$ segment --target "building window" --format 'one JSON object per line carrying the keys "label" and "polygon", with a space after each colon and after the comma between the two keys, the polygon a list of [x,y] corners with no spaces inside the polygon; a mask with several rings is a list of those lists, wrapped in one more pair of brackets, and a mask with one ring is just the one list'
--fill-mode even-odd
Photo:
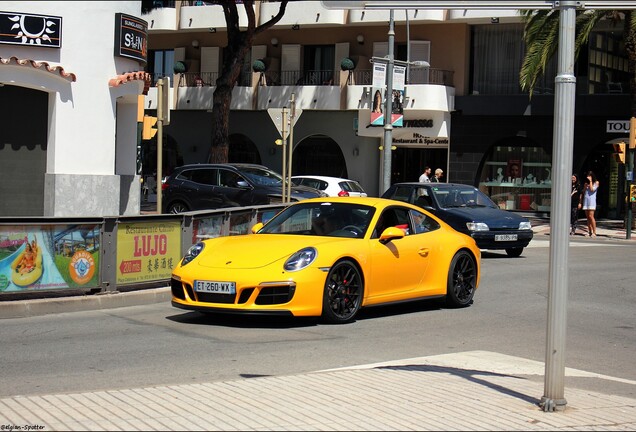
{"label": "building window", "polygon": [[152,69],[148,71],[151,74],[154,85],[158,79],[165,77],[169,77],[172,85],[175,61],[174,50],[154,50],[149,53],[148,65]]}
{"label": "building window", "polygon": [[588,75],[589,89],[589,94],[627,93],[629,90],[629,82],[628,61],[622,35],[611,32],[593,32],[590,36],[588,49],[589,63]]}
{"label": "building window", "polygon": [[496,145],[486,154],[479,179],[479,189],[489,195],[500,208],[508,210],[549,211],[551,204],[551,187],[552,173],[551,158],[542,147],[508,146]]}

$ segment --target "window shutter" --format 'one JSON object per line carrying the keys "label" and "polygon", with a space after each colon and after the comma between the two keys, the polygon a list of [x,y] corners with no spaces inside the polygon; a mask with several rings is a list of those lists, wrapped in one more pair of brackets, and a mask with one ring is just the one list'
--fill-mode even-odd
{"label": "window shutter", "polygon": [[339,43],[335,44],[335,56],[334,73],[334,77],[339,76],[340,70],[340,66],[342,59],[349,56],[350,48],[348,41],[343,43]]}
{"label": "window shutter", "polygon": [[382,58],[386,57],[388,54],[388,42],[374,42],[373,47],[373,57],[377,57]]}
{"label": "window shutter", "polygon": [[[430,41],[411,41],[410,57],[410,61],[425,61],[430,63]],[[415,84],[425,84],[429,83],[429,68],[417,69],[411,67],[409,75],[409,82]]]}
{"label": "window shutter", "polygon": [[201,76],[207,82],[214,82],[217,78],[219,70],[220,60],[220,47],[201,47],[201,73],[206,76]]}
{"label": "window shutter", "polygon": [[178,47],[174,49],[174,59],[175,63],[179,61],[184,62],[185,62],[185,54],[186,50],[185,47]]}
{"label": "window shutter", "polygon": [[301,45],[297,44],[286,44],[282,45],[281,58],[281,83],[285,85],[295,85],[300,77],[300,73],[301,65],[300,67],[301,55]]}

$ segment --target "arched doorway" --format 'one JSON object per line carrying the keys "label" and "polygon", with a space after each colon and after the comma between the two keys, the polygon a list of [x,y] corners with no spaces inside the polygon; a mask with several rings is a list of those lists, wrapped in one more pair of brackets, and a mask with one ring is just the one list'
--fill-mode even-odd
{"label": "arched doorway", "polygon": [[624,199],[625,197],[625,165],[621,158],[621,153],[624,158],[624,145],[620,146],[622,142],[628,142],[627,138],[623,138],[610,141],[596,146],[590,153],[581,167],[579,173],[583,179],[586,173],[590,170],[594,172],[600,183],[599,189],[597,195],[597,205],[596,218],[603,218],[620,219],[624,213],[625,207]]}
{"label": "arched doorway", "polygon": [[229,136],[228,163],[245,163],[262,164],[260,154],[255,144],[247,137],[241,134],[234,134]]}
{"label": "arched doorway", "polygon": [[42,216],[44,212],[44,191],[48,142],[48,118],[49,96],[48,92],[12,85],[2,85],[0,89],[0,98],[3,102],[0,106],[0,116],[3,120],[3,125],[0,129],[0,203],[0,216]]}
{"label": "arched doorway", "polygon": [[327,136],[323,135],[315,135],[306,138],[296,145],[293,152],[292,171],[292,175],[320,175],[344,178],[348,178],[346,163],[344,156],[340,147],[334,140]]}

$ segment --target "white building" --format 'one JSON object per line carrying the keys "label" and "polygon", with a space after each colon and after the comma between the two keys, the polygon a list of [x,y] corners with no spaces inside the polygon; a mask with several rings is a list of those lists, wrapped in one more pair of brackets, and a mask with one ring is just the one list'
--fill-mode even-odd
{"label": "white building", "polygon": [[138,98],[149,86],[145,70],[146,23],[140,19],[141,1],[80,2],[74,1],[44,1],[40,2],[0,1],[0,140],[0,216],[94,216],[138,214],[140,208],[139,177],[136,172]]}

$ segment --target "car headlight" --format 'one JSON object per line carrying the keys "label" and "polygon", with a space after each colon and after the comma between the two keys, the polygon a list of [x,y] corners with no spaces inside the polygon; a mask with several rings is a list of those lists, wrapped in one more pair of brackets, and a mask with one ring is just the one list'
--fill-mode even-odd
{"label": "car headlight", "polygon": [[206,245],[202,242],[198,242],[190,247],[183,258],[181,262],[181,266],[184,266],[195,259],[203,250],[205,246]]}
{"label": "car headlight", "polygon": [[529,221],[524,221],[519,224],[519,229],[522,230],[531,230],[531,222]]}
{"label": "car headlight", "polygon": [[291,272],[300,270],[306,267],[312,263],[315,259],[317,257],[317,253],[316,249],[312,247],[308,247],[298,251],[290,256],[286,261],[284,265],[284,269]]}
{"label": "car headlight", "polygon": [[469,231],[489,231],[489,228],[487,224],[482,222],[467,222],[466,225]]}

